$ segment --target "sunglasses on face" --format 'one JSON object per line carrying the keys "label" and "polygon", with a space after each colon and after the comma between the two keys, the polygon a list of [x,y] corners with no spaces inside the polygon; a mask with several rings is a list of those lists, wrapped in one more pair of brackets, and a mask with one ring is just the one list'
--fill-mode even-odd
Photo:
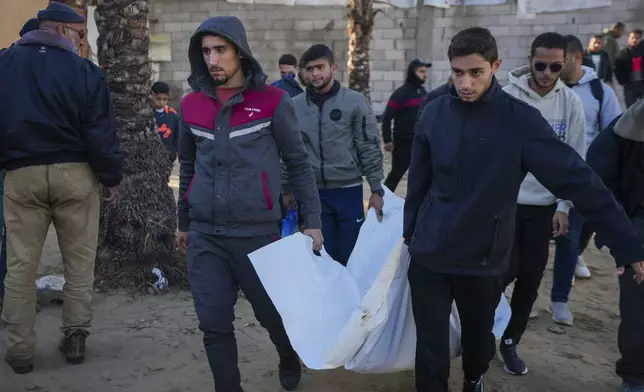
{"label": "sunglasses on face", "polygon": [[563,64],[561,63],[551,63],[549,64],[541,62],[535,62],[534,65],[535,70],[539,72],[543,72],[544,71],[549,67],[551,72],[556,73],[560,72],[563,68]]}

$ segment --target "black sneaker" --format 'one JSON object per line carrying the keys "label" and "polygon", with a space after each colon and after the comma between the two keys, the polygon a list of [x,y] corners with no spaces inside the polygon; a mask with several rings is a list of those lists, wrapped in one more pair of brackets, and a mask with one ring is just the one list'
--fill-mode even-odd
{"label": "black sneaker", "polygon": [[283,356],[280,358],[279,371],[279,378],[281,385],[283,389],[288,391],[292,391],[296,389],[301,379],[302,370],[300,361],[298,356],[295,354],[291,356]]}
{"label": "black sneaker", "polygon": [[29,360],[25,360],[17,359],[12,357],[7,354],[5,360],[11,367],[15,374],[25,374],[33,372],[33,359]]}
{"label": "black sneaker", "polygon": [[464,380],[462,392],[484,392],[484,376],[482,376],[477,380],[470,381]]}
{"label": "black sneaker", "polygon": [[514,375],[523,375],[527,374],[528,370],[526,365],[524,361],[518,356],[517,351],[517,347],[511,339],[506,339],[508,340],[501,341],[499,348],[500,353],[503,361],[505,365],[504,368],[507,373]]}

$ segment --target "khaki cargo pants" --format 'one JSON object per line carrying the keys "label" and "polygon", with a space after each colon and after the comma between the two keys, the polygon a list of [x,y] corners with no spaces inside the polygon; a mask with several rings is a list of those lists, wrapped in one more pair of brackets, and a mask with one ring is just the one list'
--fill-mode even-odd
{"label": "khaki cargo pants", "polygon": [[64,335],[79,330],[88,331],[92,321],[91,296],[94,279],[94,269],[98,237],[101,193],[97,178],[87,163],[64,163],[57,164],[27,167],[7,172],[5,177],[4,212],[6,226],[7,256],[7,274],[5,280],[5,294],[2,318],[7,328],[7,354],[16,359],[30,360],[34,357],[36,338],[34,328],[36,313],[36,296],[35,283],[38,265],[49,227],[52,221],[56,230],[63,263],[65,280],[62,318]]}

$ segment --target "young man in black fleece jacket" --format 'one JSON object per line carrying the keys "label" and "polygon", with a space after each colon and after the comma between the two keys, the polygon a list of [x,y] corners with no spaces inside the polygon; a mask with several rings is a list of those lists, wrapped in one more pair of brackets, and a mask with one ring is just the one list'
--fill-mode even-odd
{"label": "young man in black fleece jacket", "polygon": [[506,273],[513,244],[516,205],[519,188],[528,171],[548,190],[561,199],[571,200],[604,240],[615,258],[617,266],[631,265],[639,282],[644,279],[644,247],[622,209],[600,179],[574,149],[559,140],[538,110],[504,92],[494,77],[501,63],[494,37],[485,28],[469,28],[457,33],[452,39],[448,52],[452,70],[453,85],[449,93],[432,101],[424,109],[414,137],[409,182],[404,214],[404,236],[412,258],[409,274],[414,315],[417,327],[416,384],[418,392],[447,392],[450,362],[448,337],[451,305],[455,300],[461,317],[464,379],[463,392],[483,392],[484,376],[495,353],[495,340],[492,330],[495,310],[502,292],[502,275]]}
{"label": "young man in black fleece jacket", "polygon": [[121,157],[109,89],[101,70],[91,62],[77,55],[82,33],[70,28],[70,24],[83,23],[84,19],[68,6],[54,2],[38,13],[39,29],[25,34],[15,45],[0,54],[0,116],[3,120],[0,135],[3,145],[0,156],[0,169],[6,169],[4,202],[4,217],[8,255],[4,305],[2,317],[7,326],[7,361],[16,373],[27,373],[33,370],[36,338],[34,331],[36,307],[35,277],[49,226],[53,220],[61,250],[66,282],[63,315],[63,338],[60,348],[69,363],[78,364],[84,362],[85,342],[92,320],[91,300],[98,235],[102,185],[109,190],[109,199],[114,200],[121,177]]}
{"label": "young man in black fleece jacket", "polygon": [[[422,102],[427,93],[423,85],[427,79],[428,68],[432,65],[415,58],[408,66],[405,83],[393,92],[384,111],[382,122],[382,132],[385,151],[392,152],[392,169],[383,184],[393,192],[409,167],[411,155],[411,145],[414,129]],[[394,123],[394,130],[392,138],[392,119]]]}

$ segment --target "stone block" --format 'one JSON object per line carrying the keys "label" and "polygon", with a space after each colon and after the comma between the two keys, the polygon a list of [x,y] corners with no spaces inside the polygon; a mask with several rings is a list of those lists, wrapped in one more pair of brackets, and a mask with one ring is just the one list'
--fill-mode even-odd
{"label": "stone block", "polygon": [[394,40],[388,39],[376,39],[378,40],[373,40],[371,44],[371,48],[378,50],[380,49],[385,50],[394,50]]}
{"label": "stone block", "polygon": [[379,60],[372,57],[372,64],[371,68],[372,70],[383,71],[388,71],[394,69],[394,60]]}
{"label": "stone block", "polygon": [[510,32],[510,36],[527,35],[529,36],[533,34],[533,28],[537,26],[513,25],[509,27]]}
{"label": "stone block", "polygon": [[488,26],[488,28],[492,34],[495,38],[497,37],[510,36],[510,26]]}
{"label": "stone block", "polygon": [[294,23],[294,28],[297,30],[309,31],[314,29],[314,20],[295,20]]}
{"label": "stone block", "polygon": [[599,10],[592,12],[590,15],[591,23],[596,24],[607,24],[607,25],[615,22],[615,17],[616,17],[615,13],[603,11],[597,11]]}
{"label": "stone block", "polygon": [[374,81],[372,85],[372,89],[375,91],[380,91],[387,92],[391,93],[393,90],[393,82],[389,81]]}
{"label": "stone block", "polygon": [[165,23],[161,24],[161,31],[163,32],[170,33],[179,32],[183,31],[182,27],[182,23],[176,22],[167,22],[169,23]]}
{"label": "stone block", "polygon": [[568,18],[567,14],[563,13],[548,13],[540,15],[542,16],[542,24],[551,25],[555,25],[564,24],[568,22]]}
{"label": "stone block", "polygon": [[172,61],[171,66],[171,70],[174,71],[190,71],[191,68],[187,56],[183,59],[179,59]]}
{"label": "stone block", "polygon": [[187,12],[196,11],[200,11],[200,9],[201,3],[195,1],[183,0],[177,3],[180,3],[180,9],[183,11],[189,11]]}
{"label": "stone block", "polygon": [[402,29],[397,28],[399,29],[386,29],[382,30],[383,36],[382,34],[382,38],[389,39],[398,39],[403,38],[403,33]]}
{"label": "stone block", "polygon": [[[602,32],[603,25],[595,23],[595,24],[578,25],[578,33],[581,34],[598,34]],[[583,41],[582,44],[586,44]]]}
{"label": "stone block", "polygon": [[190,74],[190,73],[189,69],[188,71],[174,71],[173,74],[173,80],[178,81],[183,80],[187,80]]}
{"label": "stone block", "polygon": [[522,21],[515,16],[517,15],[500,15],[499,18],[499,25],[504,26],[511,26],[520,25]]}
{"label": "stone block", "polygon": [[416,40],[403,39],[399,39],[394,41],[394,48],[398,50],[415,50],[416,48]]}
{"label": "stone block", "polygon": [[199,3],[199,11],[206,12],[215,11],[218,9],[218,5],[221,1],[204,0]]}
{"label": "stone block", "polygon": [[400,71],[384,71],[384,76],[382,80],[387,81],[398,81],[402,79],[404,79],[404,73]]}
{"label": "stone block", "polygon": [[181,25],[182,31],[191,32],[193,32],[197,30],[201,23],[202,22],[182,22]]}

